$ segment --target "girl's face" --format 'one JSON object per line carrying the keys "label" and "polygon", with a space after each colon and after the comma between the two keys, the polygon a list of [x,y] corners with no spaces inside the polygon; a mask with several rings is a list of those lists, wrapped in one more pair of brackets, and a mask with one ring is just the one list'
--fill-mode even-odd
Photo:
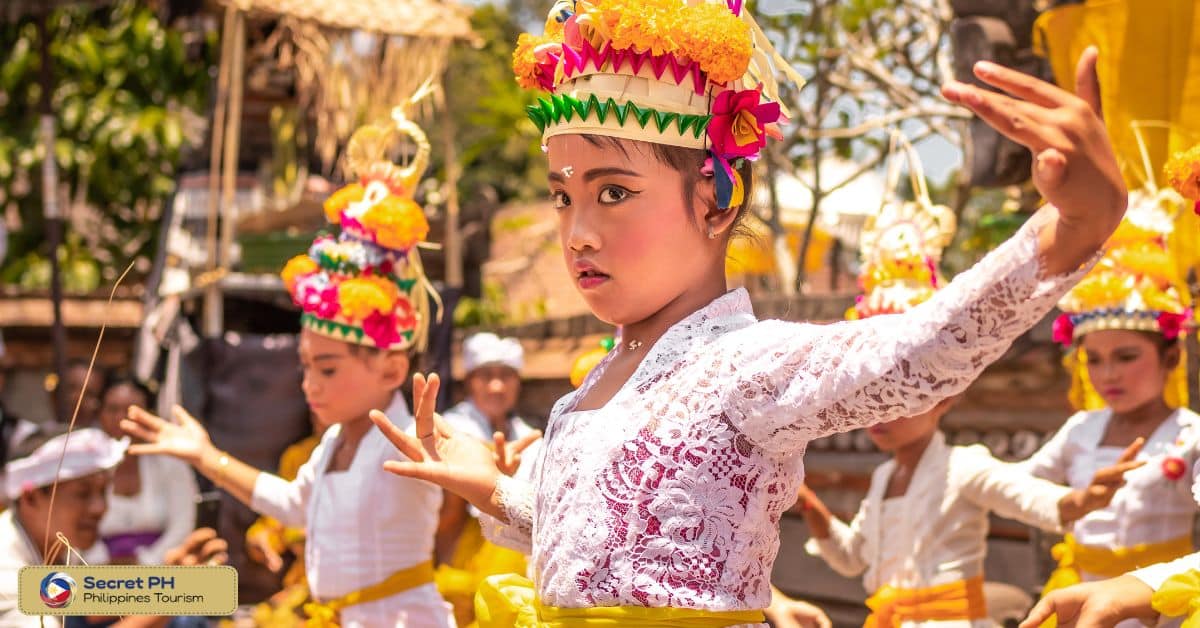
{"label": "girl's face", "polygon": [[548,139],[550,193],[558,213],[560,238],[569,275],[595,315],[607,323],[618,325],[642,322],[712,276],[715,267],[723,283],[724,237],[709,240],[705,195],[712,196],[711,182],[697,186],[693,207],[688,207],[683,196],[684,175],[655,158],[648,144],[630,141],[593,143],[579,135],[562,135]]}
{"label": "girl's face", "polygon": [[401,352],[378,353],[363,349],[352,350],[349,344],[303,329],[300,336],[299,355],[303,374],[302,388],[311,412],[316,415],[319,424],[331,425],[366,418],[371,409],[385,410],[391,403],[393,394],[407,376],[409,361]]}
{"label": "girl's face", "polygon": [[868,435],[877,448],[883,452],[892,453],[899,449],[917,442],[928,437],[937,429],[942,412],[936,408],[923,414],[902,418],[886,423],[873,425],[868,430]]}
{"label": "girl's face", "polygon": [[148,406],[148,400],[143,392],[134,386],[126,384],[121,384],[111,388],[105,392],[100,409],[100,427],[112,438],[120,438],[125,436],[125,432],[119,428],[120,421],[127,417],[129,406],[134,405],[144,408]]}
{"label": "girl's face", "polygon": [[1177,347],[1170,347],[1164,352],[1150,336],[1141,332],[1122,330],[1103,330],[1089,333],[1083,337],[1082,344],[1087,356],[1087,368],[1090,381],[1097,392],[1114,412],[1123,413],[1142,407],[1149,403],[1162,399],[1168,375],[1178,362],[1180,355]]}

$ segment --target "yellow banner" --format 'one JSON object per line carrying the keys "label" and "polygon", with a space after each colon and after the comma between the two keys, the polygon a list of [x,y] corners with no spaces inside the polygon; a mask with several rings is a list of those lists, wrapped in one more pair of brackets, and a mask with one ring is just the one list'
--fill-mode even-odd
{"label": "yellow banner", "polygon": [[50,565],[25,567],[20,570],[18,585],[19,611],[27,615],[66,615],[99,616],[155,615],[225,616],[232,614],[237,606],[237,571],[227,566],[75,566]]}

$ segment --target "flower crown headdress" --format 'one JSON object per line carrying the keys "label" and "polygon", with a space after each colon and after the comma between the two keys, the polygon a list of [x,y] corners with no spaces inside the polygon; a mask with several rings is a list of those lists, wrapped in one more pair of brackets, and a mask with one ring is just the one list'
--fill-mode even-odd
{"label": "flower crown headdress", "polygon": [[1054,340],[1069,346],[1091,331],[1111,329],[1158,332],[1171,341],[1191,327],[1192,315],[1186,286],[1167,247],[1181,202],[1174,190],[1162,189],[1156,192],[1140,189],[1130,192],[1127,214],[1108,241],[1103,257],[1083,279],[1063,297],[1059,304],[1062,313],[1054,322]]}
{"label": "flower crown headdress", "polygon": [[[866,219],[859,241],[861,268],[858,280],[863,294],[858,297],[854,307],[847,311],[846,319],[859,319],[882,314],[901,313],[929,299],[945,282],[938,269],[943,251],[953,239],[957,224],[954,212],[948,207],[933,204],[929,196],[919,158],[914,148],[903,135],[893,131],[885,187],[886,195],[879,211]],[[895,195],[899,179],[900,156],[906,157],[915,197],[912,201],[899,200]]]}
{"label": "flower crown headdress", "polygon": [[[318,237],[305,254],[291,258],[281,274],[290,295],[303,312],[302,325],[311,330],[342,341],[389,350],[424,350],[429,324],[430,299],[438,303],[438,296],[425,277],[417,249],[425,240],[430,229],[422,208],[413,200],[414,192],[429,162],[430,145],[423,131],[397,108],[391,122],[362,126],[349,140],[345,154],[347,173],[358,180],[334,192],[323,204],[328,222],[340,226],[340,235]],[[408,136],[416,145],[416,153],[407,168],[388,160],[387,149],[400,136]]]}
{"label": "flower crown headdress", "polygon": [[1200,214],[1200,143],[1187,150],[1177,153],[1164,165],[1164,172],[1169,184],[1183,197],[1192,201],[1194,213]]}
{"label": "flower crown headdress", "polygon": [[757,158],[769,135],[779,135],[775,126],[788,112],[780,103],[775,71],[782,72],[799,86],[805,82],[775,50],[739,0],[560,0],[552,7],[542,36],[521,34],[513,58],[514,72],[520,85],[552,92],[529,109],[529,116],[543,133],[543,140],[562,134],[592,134],[707,150],[711,156],[704,169],[715,177],[718,205],[724,209],[744,202],[744,184],[737,172],[738,160]]}

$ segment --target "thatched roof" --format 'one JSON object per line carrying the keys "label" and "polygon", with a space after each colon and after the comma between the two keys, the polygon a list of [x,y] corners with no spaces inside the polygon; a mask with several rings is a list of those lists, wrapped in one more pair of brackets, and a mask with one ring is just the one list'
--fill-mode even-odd
{"label": "thatched roof", "polygon": [[323,26],[354,30],[364,30],[391,35],[431,38],[469,38],[472,32],[469,24],[470,8],[458,4],[433,0],[216,0],[221,5],[232,5],[252,13],[288,16],[318,23]]}

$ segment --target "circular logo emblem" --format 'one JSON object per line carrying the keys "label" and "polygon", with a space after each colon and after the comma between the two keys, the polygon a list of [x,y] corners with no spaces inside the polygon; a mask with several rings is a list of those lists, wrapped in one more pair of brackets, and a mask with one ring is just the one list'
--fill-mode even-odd
{"label": "circular logo emblem", "polygon": [[40,597],[47,607],[54,609],[64,608],[69,605],[73,597],[76,586],[75,580],[67,574],[62,572],[55,572],[48,574],[40,583]]}

